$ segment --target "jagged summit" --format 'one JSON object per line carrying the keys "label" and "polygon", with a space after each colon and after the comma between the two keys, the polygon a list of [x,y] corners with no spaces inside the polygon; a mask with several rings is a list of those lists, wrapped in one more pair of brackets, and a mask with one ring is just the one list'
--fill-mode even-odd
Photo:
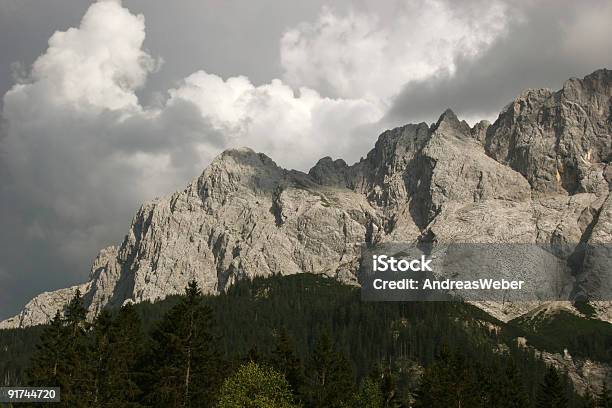
{"label": "jagged summit", "polygon": [[432,131],[442,131],[446,130],[451,131],[455,130],[462,133],[467,133],[470,129],[469,125],[464,121],[460,121],[454,112],[449,108],[443,112],[434,126],[432,126]]}
{"label": "jagged summit", "polygon": [[[93,263],[89,281],[79,286],[92,316],[104,307],[161,298],[182,291],[188,281],[195,278],[206,293],[219,293],[238,279],[260,275],[309,273],[322,274],[356,284],[361,246],[391,241],[416,242],[424,237],[436,242],[476,242],[565,243],[570,246],[583,242],[612,242],[612,199],[609,195],[612,151],[612,71],[603,68],[582,79],[569,79],[560,91],[532,90],[523,93],[505,108],[493,124],[483,121],[471,127],[447,109],[433,126],[424,123],[407,125],[383,132],[365,158],[353,165],[327,157],[318,161],[307,174],[281,168],[271,158],[245,147],[222,152],[185,190],[143,205],[137,212],[121,245],[103,249]],[[72,294],[76,287],[40,295],[30,302],[19,315],[0,323],[0,327],[17,327],[45,323]],[[587,257],[578,283],[601,282],[612,285],[608,270]],[[487,310],[506,320],[527,310],[507,309],[501,307]],[[605,318],[608,309],[601,309],[600,317]]]}

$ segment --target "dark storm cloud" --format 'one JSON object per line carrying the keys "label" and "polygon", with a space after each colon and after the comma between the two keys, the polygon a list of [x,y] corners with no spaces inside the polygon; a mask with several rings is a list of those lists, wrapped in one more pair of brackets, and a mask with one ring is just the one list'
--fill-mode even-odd
{"label": "dark storm cloud", "polygon": [[397,124],[409,121],[434,121],[443,110],[450,107],[461,117],[495,119],[500,110],[523,90],[529,88],[544,88],[559,89],[569,77],[582,77],[597,69],[612,66],[612,56],[609,41],[612,36],[612,2],[606,1],[578,2],[566,0],[521,3],[512,10],[514,16],[511,20],[507,35],[498,38],[490,49],[477,59],[458,59],[455,75],[445,73],[425,80],[408,83],[396,98],[386,118],[390,123]]}

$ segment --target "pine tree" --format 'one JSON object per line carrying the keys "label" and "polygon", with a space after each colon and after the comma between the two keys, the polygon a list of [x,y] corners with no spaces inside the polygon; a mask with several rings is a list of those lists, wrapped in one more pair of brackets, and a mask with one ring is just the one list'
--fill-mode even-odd
{"label": "pine tree", "polygon": [[294,404],[292,394],[288,383],[282,374],[270,368],[259,365],[253,362],[248,362],[240,367],[236,372],[225,380],[220,390],[218,408],[291,408],[298,407]]}
{"label": "pine tree", "polygon": [[142,333],[140,320],[131,305],[125,305],[114,319],[109,312],[104,311],[98,316],[93,325],[90,358],[92,372],[95,373],[93,406],[100,407],[132,407],[137,406],[137,400],[141,390],[137,387],[135,367],[140,355],[140,349],[144,339]]}
{"label": "pine tree", "polygon": [[113,322],[111,339],[112,349],[108,359],[109,375],[107,381],[106,395],[111,407],[114,401],[125,401],[124,406],[136,406],[135,402],[142,392],[138,385],[138,377],[137,366],[143,354],[143,346],[145,342],[145,336],[142,329],[142,323],[132,304],[127,304],[121,308]]}
{"label": "pine tree", "polygon": [[110,339],[111,334],[112,316],[108,311],[102,311],[93,323],[92,330],[92,337],[88,355],[88,360],[90,364],[90,369],[93,377],[91,407],[101,407],[105,406],[106,401],[104,389],[109,372],[107,363],[111,348]]}
{"label": "pine tree", "polygon": [[516,365],[515,361],[511,358],[507,363],[505,370],[505,375],[503,379],[503,383],[499,385],[496,389],[491,392],[497,394],[498,400],[501,406],[505,408],[522,408],[529,405],[529,399],[524,386],[522,377]]}
{"label": "pine tree", "polygon": [[55,385],[61,387],[61,406],[68,407],[87,407],[91,405],[92,390],[91,386],[93,377],[88,365],[88,352],[87,335],[89,328],[86,318],[86,311],[80,291],[77,290],[65,310],[63,318],[58,310],[50,325],[43,333],[41,337],[41,344],[32,360],[29,376],[32,385],[45,386]]}
{"label": "pine tree", "polygon": [[212,310],[203,304],[203,296],[195,281],[191,281],[186,289],[186,296],[164,316],[158,327],[152,334],[152,346],[148,359],[150,365],[144,369],[149,374],[145,385],[149,391],[145,402],[153,406],[164,407],[208,407],[213,406],[220,382],[224,376],[219,372],[221,368],[219,355],[215,347],[215,341],[212,331]]}
{"label": "pine tree", "polygon": [[59,387],[63,386],[62,382],[66,380],[64,376],[66,369],[64,365],[64,361],[66,332],[64,328],[62,316],[58,310],[48,326],[43,331],[40,338],[40,343],[37,347],[37,350],[32,359],[28,374],[31,386],[52,386]]}
{"label": "pine tree", "polygon": [[565,393],[565,389],[556,369],[551,364],[547,370],[537,395],[536,400],[536,408],[563,408],[568,406],[568,401]]}
{"label": "pine tree", "polygon": [[600,408],[612,408],[612,393],[608,387],[607,383],[605,382],[604,382],[601,390],[597,395],[597,407]]}
{"label": "pine tree", "polygon": [[302,361],[296,352],[292,341],[286,329],[283,328],[280,332],[276,346],[272,353],[271,360],[271,366],[284,375],[294,393],[298,393],[304,384],[304,369]]}
{"label": "pine tree", "polygon": [[306,383],[303,394],[308,406],[315,408],[325,408],[348,407],[352,407],[356,393],[352,368],[346,357],[341,353],[335,350],[328,334],[323,334],[319,339],[315,345],[307,376]]}
{"label": "pine tree", "polygon": [[74,407],[90,407],[93,395],[93,374],[89,366],[88,355],[88,340],[87,335],[90,329],[90,325],[87,320],[87,311],[83,303],[83,299],[78,289],[66,308],[64,322],[68,337],[67,342],[68,352],[64,357],[65,361],[68,366],[69,376],[68,386],[62,388],[62,400],[68,401]]}
{"label": "pine tree", "polygon": [[481,406],[483,402],[479,392],[480,386],[476,377],[477,368],[469,364],[462,355],[450,352],[447,347],[443,347],[436,361],[425,369],[416,398],[415,408],[426,408],[475,407]]}

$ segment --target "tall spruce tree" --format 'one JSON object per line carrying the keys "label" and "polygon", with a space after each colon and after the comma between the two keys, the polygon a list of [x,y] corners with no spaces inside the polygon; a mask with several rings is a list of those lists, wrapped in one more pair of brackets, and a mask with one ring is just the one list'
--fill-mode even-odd
{"label": "tall spruce tree", "polygon": [[93,395],[93,374],[89,366],[88,355],[88,333],[91,327],[87,320],[87,311],[84,305],[80,290],[77,290],[65,310],[65,327],[67,331],[67,345],[68,351],[64,357],[65,361],[68,366],[69,378],[68,385],[61,390],[63,400],[70,402],[71,406],[76,407],[90,407]]}
{"label": "tall spruce tree", "polygon": [[349,407],[354,406],[354,401],[356,397],[356,387],[355,387],[353,370],[347,358],[333,347],[330,337],[326,332],[318,340],[315,345],[307,373],[306,383],[303,389],[303,395],[306,402],[307,406],[315,408],[326,408]]}
{"label": "tall spruce tree", "polygon": [[125,401],[124,406],[137,406],[136,402],[143,391],[138,386],[139,374],[136,369],[143,356],[143,346],[145,342],[145,336],[142,327],[142,323],[133,305],[127,304],[122,307],[113,322],[111,342],[112,348],[108,361],[109,373],[106,384],[109,406],[115,401]]}
{"label": "tall spruce tree", "polygon": [[109,312],[103,311],[96,319],[93,326],[90,355],[89,359],[94,377],[94,395],[92,406],[99,407],[136,407],[140,391],[136,381],[136,368],[144,338],[142,332],[140,320],[138,316],[131,305],[125,305],[114,318]]}
{"label": "tall spruce tree", "polygon": [[111,334],[112,318],[110,312],[104,310],[96,318],[92,326],[92,336],[88,356],[88,360],[93,378],[92,389],[92,397],[90,403],[92,407],[101,407],[106,406],[105,385],[107,379],[109,375],[108,359],[111,348],[111,342],[110,338]]}
{"label": "tall spruce tree", "polygon": [[536,397],[536,408],[563,408],[568,407],[568,400],[566,394],[564,385],[556,369],[551,364],[547,370],[542,383],[541,384]]}
{"label": "tall spruce tree", "polygon": [[65,342],[67,337],[62,316],[59,310],[58,310],[48,326],[43,331],[40,338],[40,342],[32,358],[28,372],[29,382],[30,386],[52,386],[59,387],[63,386],[63,382],[67,381],[64,356],[67,351],[65,347]]}
{"label": "tall spruce tree", "polygon": [[270,360],[272,367],[285,376],[294,394],[298,394],[304,384],[304,369],[303,364],[295,349],[293,342],[285,328],[280,330],[280,331],[277,343]]}
{"label": "tall spruce tree", "polygon": [[59,386],[61,390],[61,407],[91,407],[92,395],[92,373],[88,364],[88,340],[87,335],[90,327],[86,319],[86,312],[80,292],[78,289],[64,311],[64,316],[58,311],[49,326],[42,334],[40,346],[33,357],[29,373],[30,383],[35,386]]}
{"label": "tall spruce tree", "polygon": [[158,407],[210,407],[214,405],[217,392],[224,375],[220,372],[221,366],[212,331],[212,310],[203,304],[203,296],[195,281],[191,281],[186,289],[186,296],[179,303],[166,313],[159,325],[152,333],[152,346],[148,359],[149,363],[145,370],[148,374],[145,385],[148,392],[144,403]]}
{"label": "tall spruce tree", "polygon": [[444,345],[435,362],[426,368],[421,379],[421,384],[416,395],[415,407],[422,408],[478,407],[484,405],[480,392],[480,385],[476,377],[477,369],[468,362],[461,354],[452,352]]}

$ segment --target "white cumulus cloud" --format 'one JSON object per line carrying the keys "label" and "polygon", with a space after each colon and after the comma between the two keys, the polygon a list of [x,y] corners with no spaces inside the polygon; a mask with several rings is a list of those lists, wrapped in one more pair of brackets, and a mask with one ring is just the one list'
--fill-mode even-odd
{"label": "white cumulus cloud", "polygon": [[23,233],[22,240],[44,240],[62,257],[77,265],[86,265],[102,244],[119,241],[129,219],[139,203],[180,188],[201,172],[215,155],[227,147],[247,146],[266,153],[286,167],[306,169],[324,154],[340,155],[355,146],[354,129],[378,121],[384,113],[375,104],[359,99],[329,99],[308,88],[291,88],[278,79],[255,87],[247,77],[223,78],[200,70],[180,81],[156,107],[141,105],[136,94],[159,63],[143,49],[145,23],[143,15],[134,15],[117,1],[103,1],[92,4],[78,27],[52,34],[46,52],[35,61],[28,76],[5,94],[2,116],[5,123],[0,147],[9,175],[9,183],[1,187],[17,206],[2,212],[4,217],[19,215]]}
{"label": "white cumulus cloud", "polygon": [[351,98],[366,98],[384,103],[401,90],[402,86],[408,82],[427,78],[440,73],[455,73],[457,58],[473,58],[485,51],[499,36],[505,33],[508,21],[507,6],[499,1],[466,3],[459,7],[450,2],[435,0],[418,0],[408,1],[396,0],[386,4],[392,9],[385,15],[352,11],[345,15],[339,15],[330,8],[324,8],[317,21],[303,23],[285,33],[281,41],[281,60],[284,71],[284,78],[292,85],[326,90],[330,95]]}

